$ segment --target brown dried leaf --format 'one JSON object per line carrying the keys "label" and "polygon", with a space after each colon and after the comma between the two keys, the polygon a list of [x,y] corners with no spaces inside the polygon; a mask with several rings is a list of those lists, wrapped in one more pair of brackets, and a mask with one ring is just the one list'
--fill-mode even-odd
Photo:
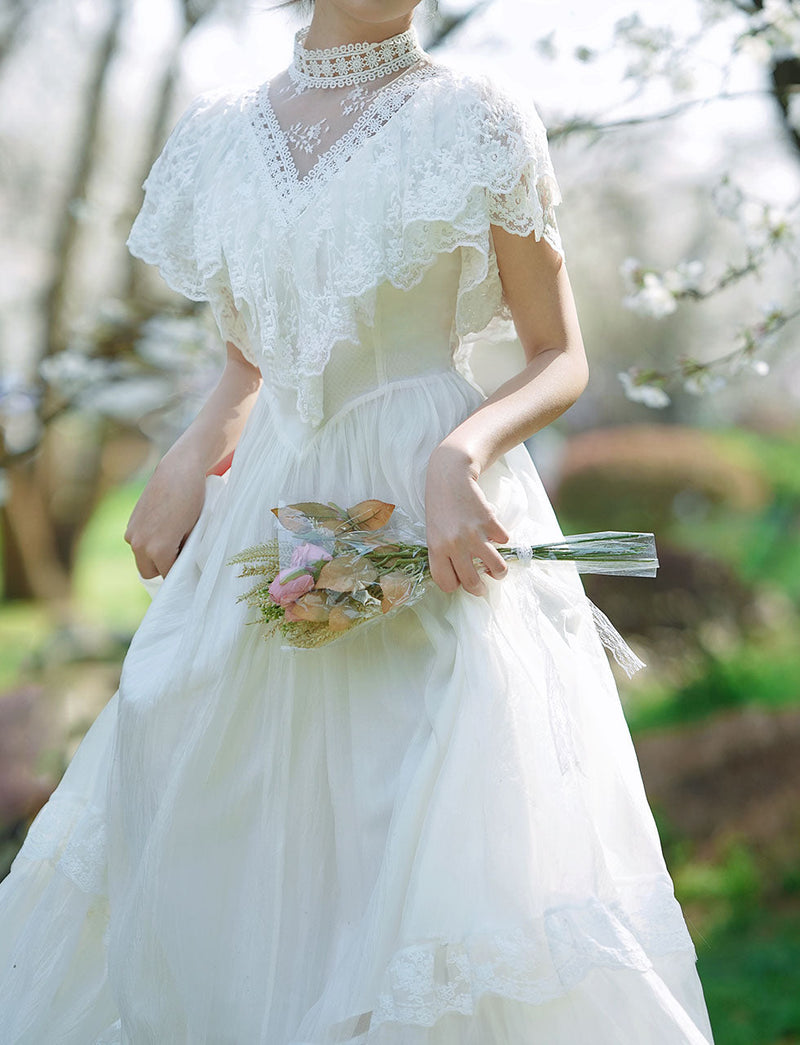
{"label": "brown dried leaf", "polygon": [[377,572],[371,564],[363,557],[355,553],[348,553],[336,556],[324,564],[316,580],[315,588],[324,588],[342,592],[353,591],[365,586],[375,580],[377,576]]}
{"label": "brown dried leaf", "polygon": [[341,605],[331,607],[328,619],[328,626],[333,630],[338,631],[342,631],[347,629],[354,625],[363,615],[359,611],[352,607]]}
{"label": "brown dried leaf", "polygon": [[378,530],[386,524],[394,511],[395,505],[375,499],[371,499],[360,502],[347,510],[349,518],[359,529],[369,530]]}
{"label": "brown dried leaf", "polygon": [[400,572],[390,572],[380,577],[380,583],[382,594],[381,609],[384,614],[395,605],[401,604],[407,600],[413,588],[413,579]]}
{"label": "brown dried leaf", "polygon": [[272,509],[281,524],[294,533],[312,528],[314,524],[329,529],[334,529],[342,523],[342,514],[329,505],[318,502],[302,502]]}
{"label": "brown dried leaf", "polygon": [[292,506],[283,506],[285,507],[271,509],[283,527],[293,532],[302,532],[310,527],[310,521],[302,512],[298,511]]}
{"label": "brown dried leaf", "polygon": [[311,519],[320,522],[327,520],[340,519],[344,518],[344,512],[333,504],[329,504],[318,502],[301,502],[291,506],[307,515]]}
{"label": "brown dried leaf", "polygon": [[311,590],[291,604],[291,615],[289,619],[296,621],[328,621],[329,609],[325,597],[322,592]]}

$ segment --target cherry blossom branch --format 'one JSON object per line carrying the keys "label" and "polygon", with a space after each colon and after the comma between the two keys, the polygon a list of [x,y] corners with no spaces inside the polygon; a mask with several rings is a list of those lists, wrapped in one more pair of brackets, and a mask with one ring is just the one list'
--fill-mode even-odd
{"label": "cherry blossom branch", "polygon": [[[730,56],[720,68],[719,91],[701,98],[687,98],[657,112],[598,119],[573,117],[550,129],[548,137],[553,141],[578,133],[603,134],[628,127],[639,127],[672,119],[715,102],[763,97],[774,99],[789,139],[800,149],[800,3],[795,0],[700,0],[701,28],[680,40],[672,26],[647,25],[637,12],[618,20],[614,28],[614,48],[626,48],[632,56],[624,77],[638,84],[637,98],[658,78],[665,79],[676,92],[691,87],[693,50],[713,24],[734,18]],[[758,277],[768,262],[786,257],[795,271],[800,267],[800,204],[780,209],[746,194],[726,175],[711,193],[719,215],[736,223],[744,258],[727,264],[712,278],[705,276],[706,262],[688,258],[663,271],[634,258],[626,258],[620,268],[625,290],[623,305],[633,311],[657,320],[674,312],[682,301],[704,302],[751,277]],[[673,366],[661,369],[636,365],[618,375],[627,397],[654,407],[665,407],[671,400],[665,389],[679,385],[694,395],[723,386],[731,376],[744,370],[764,375],[770,366],[757,355],[774,339],[777,333],[800,316],[800,306],[764,303],[761,316],[738,332],[736,347],[704,362],[682,354]],[[737,57],[745,53],[765,67],[769,87],[734,92],[727,88]],[[598,54],[589,48],[578,48],[575,53],[579,61],[592,61]],[[546,53],[556,54],[552,38],[545,38]]]}
{"label": "cherry blossom branch", "polygon": [[678,117],[693,109],[720,101],[735,101],[747,98],[772,96],[772,91],[765,89],[753,89],[734,92],[724,91],[708,97],[689,99],[659,112],[604,121],[577,116],[548,128],[548,140],[555,141],[577,133],[594,133],[601,134],[615,130],[652,124]]}

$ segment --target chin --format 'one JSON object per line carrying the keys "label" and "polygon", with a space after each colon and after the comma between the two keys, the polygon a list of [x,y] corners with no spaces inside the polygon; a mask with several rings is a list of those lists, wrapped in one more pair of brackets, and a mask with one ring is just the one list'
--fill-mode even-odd
{"label": "chin", "polygon": [[332,0],[333,5],[343,13],[363,21],[376,24],[398,20],[412,13],[422,0]]}

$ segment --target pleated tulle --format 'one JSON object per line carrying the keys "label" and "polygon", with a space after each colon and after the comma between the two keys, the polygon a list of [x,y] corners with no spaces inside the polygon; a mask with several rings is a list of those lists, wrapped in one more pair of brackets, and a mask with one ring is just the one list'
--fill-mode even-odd
{"label": "pleated tulle", "polygon": [[[434,590],[415,606],[316,651],[281,651],[279,638],[264,640],[237,595],[246,583],[226,561],[234,552],[270,535],[278,500],[329,499],[345,505],[376,495],[423,519],[425,466],[432,448],[479,403],[481,394],[453,371],[392,385],[338,413],[309,443],[296,446],[273,429],[265,396],[255,405],[228,474],[210,477],[204,511],[133,638],[115,696],[93,725],[54,796],[39,815],[0,895],[0,1023],[3,1045],[256,1045],[531,1045],[705,1044],[712,1041],[690,936],[675,898],[610,669],[574,568],[567,563],[516,565],[482,597]],[[557,538],[561,533],[528,452],[517,446],[480,478],[513,540]]]}

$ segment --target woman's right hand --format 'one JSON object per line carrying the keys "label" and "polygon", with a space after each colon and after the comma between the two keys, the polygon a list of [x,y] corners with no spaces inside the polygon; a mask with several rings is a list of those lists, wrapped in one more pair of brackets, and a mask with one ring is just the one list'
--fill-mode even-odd
{"label": "woman's right hand", "polygon": [[159,463],[136,504],[128,522],[124,538],[131,546],[139,573],[146,580],[159,575],[165,577],[174,563],[186,539],[198,520],[205,499],[206,477],[203,467],[188,454],[176,452],[172,448]]}

